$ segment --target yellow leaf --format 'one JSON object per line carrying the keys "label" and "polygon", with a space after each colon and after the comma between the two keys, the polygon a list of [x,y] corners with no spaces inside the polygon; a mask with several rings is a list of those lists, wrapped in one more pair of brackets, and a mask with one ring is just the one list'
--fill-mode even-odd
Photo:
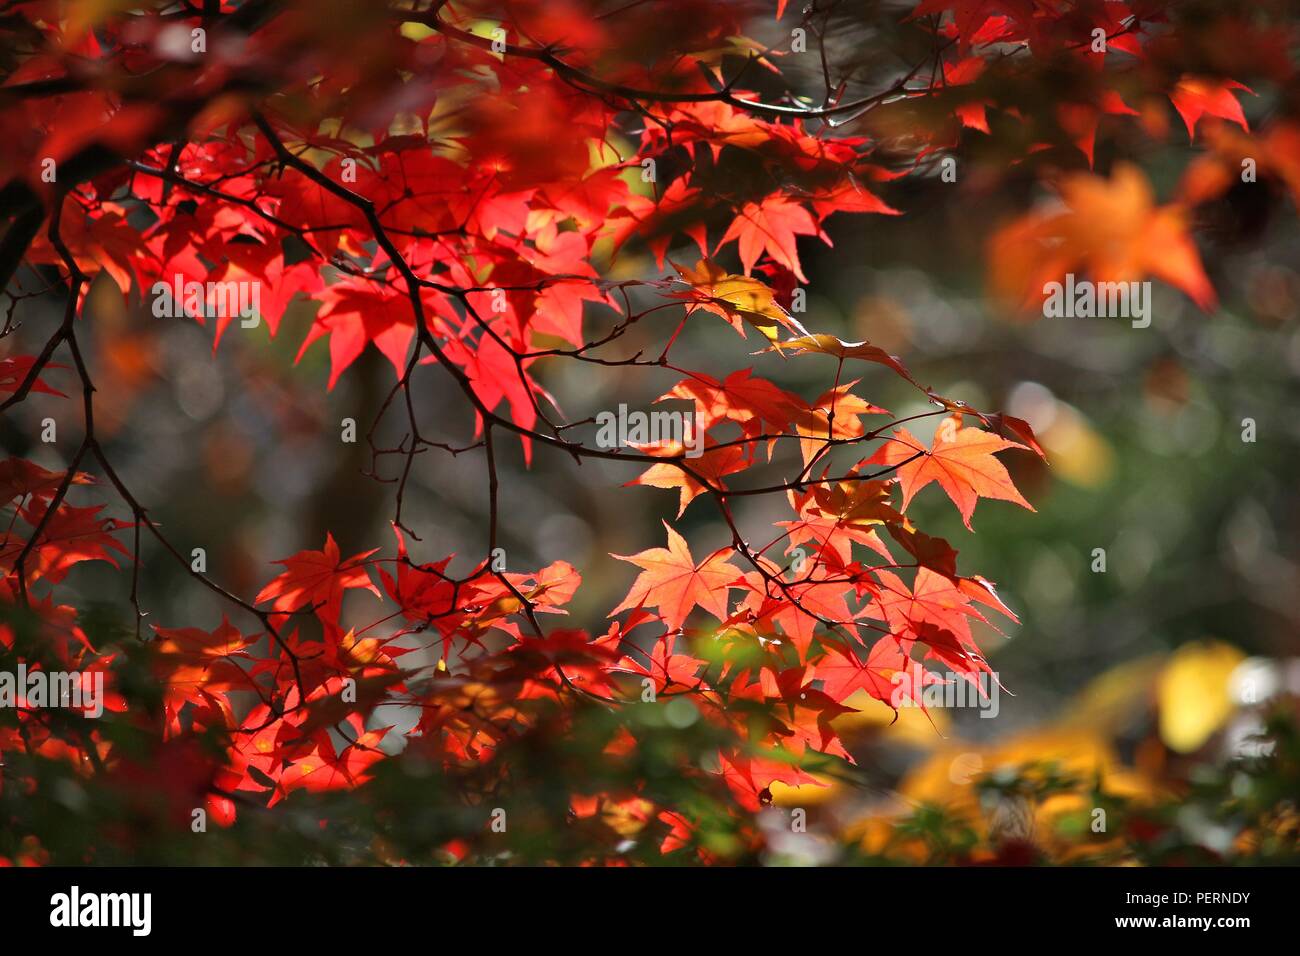
{"label": "yellow leaf", "polygon": [[773,291],[760,281],[751,277],[728,273],[711,260],[701,259],[692,269],[672,263],[683,280],[695,289],[694,298],[699,306],[726,319],[743,335],[743,328],[739,320],[749,323],[770,341],[777,342],[780,326],[802,333],[806,330],[776,302]]}
{"label": "yellow leaf", "polygon": [[1229,677],[1246,656],[1239,650],[1222,642],[1209,641],[1186,645],[1175,653],[1159,678],[1157,693],[1160,736],[1167,746],[1180,753],[1189,753],[1197,750],[1226,723],[1234,708],[1229,691]]}
{"label": "yellow leaf", "polygon": [[775,345],[776,350],[794,349],[797,354],[808,352],[815,352],[832,356],[842,360],[853,358],[887,366],[911,383],[921,387],[906,368],[899,358],[868,342],[846,342],[832,335],[824,333],[808,333]]}
{"label": "yellow leaf", "polygon": [[832,725],[841,734],[855,734],[872,730],[885,733],[889,742],[911,745],[924,749],[931,749],[945,745],[951,721],[947,713],[941,708],[932,708],[926,711],[918,707],[900,707],[895,721],[895,711],[860,688],[842,702],[844,706],[854,708],[855,712],[845,713],[835,718]]}
{"label": "yellow leaf", "polygon": [[772,796],[772,802],[775,806],[786,807],[802,807],[820,804],[828,802],[842,787],[835,779],[817,774],[811,774],[820,785],[806,784],[796,787],[777,781],[772,781],[768,788]]}

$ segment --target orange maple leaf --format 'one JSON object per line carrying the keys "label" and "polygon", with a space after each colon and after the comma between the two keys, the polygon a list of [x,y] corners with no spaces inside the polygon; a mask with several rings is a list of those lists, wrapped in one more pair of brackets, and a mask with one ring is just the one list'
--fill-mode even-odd
{"label": "orange maple leaf", "polygon": [[[676,462],[667,461],[651,465],[642,475],[625,484],[629,486],[638,485],[666,489],[680,489],[678,518],[696,497],[706,491],[706,485],[697,479],[703,478],[715,487],[725,487],[721,480],[723,476],[743,470],[749,463],[742,448],[737,445],[716,446],[716,442],[710,442],[713,447],[707,447],[701,456],[683,462],[690,471],[683,470]],[[669,456],[681,454],[685,447],[680,443],[670,443],[643,449],[650,454]]]}
{"label": "orange maple leaf", "polygon": [[1042,301],[1045,283],[1062,281],[1069,272],[1085,271],[1097,282],[1136,281],[1149,274],[1180,288],[1204,310],[1212,309],[1217,300],[1188,229],[1188,212],[1180,203],[1156,206],[1151,186],[1140,169],[1130,164],[1117,164],[1112,179],[1081,173],[1064,178],[1060,191],[1067,210],[1033,211],[1000,230],[989,243],[993,287],[1004,297],[1026,309],[1036,308]]}
{"label": "orange maple leaf", "polygon": [[615,558],[632,563],[643,569],[623,602],[611,612],[610,617],[626,609],[647,605],[658,608],[667,627],[671,630],[679,630],[690,612],[698,605],[722,621],[727,617],[727,601],[730,588],[740,579],[740,570],[729,564],[730,552],[726,547],[714,552],[700,564],[696,564],[683,537],[664,521],[669,547],[649,549],[631,556],[612,554]]}
{"label": "orange maple leaf", "polygon": [[1004,466],[993,456],[997,452],[1012,448],[1029,450],[1023,445],[975,428],[961,428],[956,417],[945,419],[929,449],[905,428],[896,429],[891,440],[877,450],[867,461],[873,464],[896,466],[903,497],[903,512],[917,492],[931,482],[937,482],[957,507],[968,530],[978,498],[994,498],[1014,502],[1030,510],[1035,510],[1018,492]]}
{"label": "orange maple leaf", "polygon": [[787,268],[802,282],[807,283],[798,258],[796,235],[819,235],[820,231],[811,213],[801,205],[778,195],[766,197],[761,203],[747,203],[730,226],[720,242],[719,247],[733,240],[739,240],[739,254],[747,276],[761,254],[765,251],[773,261]]}

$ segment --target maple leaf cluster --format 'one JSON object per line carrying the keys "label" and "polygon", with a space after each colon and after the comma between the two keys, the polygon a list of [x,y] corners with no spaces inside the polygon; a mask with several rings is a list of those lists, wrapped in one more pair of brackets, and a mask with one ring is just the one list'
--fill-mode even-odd
{"label": "maple leaf cluster", "polygon": [[[1110,180],[1080,168],[1058,183],[1066,209],[1032,211],[995,237],[995,285],[1013,297],[1072,267],[1109,279],[1156,274],[1208,307],[1214,294],[1189,231],[1190,209],[1225,190],[1222,166],[1256,145],[1240,107],[1243,84],[1190,63],[1166,2],[1049,3],[924,0],[890,22],[925,42],[921,59],[872,89],[828,79],[822,100],[778,87],[789,52],[745,37],[751,25],[817,27],[819,12],[700,0],[617,6],[569,2],[386,4],[252,0],[211,4],[69,4],[38,0],[9,6],[0,102],[6,223],[0,266],[14,302],[40,294],[62,302],[62,316],[35,352],[0,357],[0,392],[6,412],[38,393],[66,403],[62,432],[81,435],[54,471],[15,455],[0,463],[8,519],[0,547],[5,649],[44,648],[43,666],[106,673],[112,718],[158,729],[156,753],[129,752],[90,722],[71,731],[28,709],[0,729],[0,753],[65,762],[128,789],[163,780],[178,826],[200,805],[223,825],[306,792],[361,790],[396,753],[475,780],[474,805],[509,779],[514,742],[540,727],[564,735],[578,710],[682,699],[719,735],[711,753],[682,755],[681,776],[724,789],[739,820],[769,800],[773,784],[813,785],[826,757],[851,761],[833,721],[858,705],[896,708],[937,679],[996,680],[972,629],[1015,617],[988,580],[961,569],[953,546],[914,527],[908,506],[934,483],[970,528],[979,499],[1026,506],[1001,456],[1043,454],[1027,422],[936,395],[887,350],[809,329],[792,298],[807,282],[799,240],[827,242],[831,215],[899,215],[884,194],[974,134],[1020,124],[1018,164],[1066,146],[1092,166],[1099,141],[1120,122],[1150,124],[1162,96],[1194,136],[1214,121],[1212,148],[1173,205],[1159,206],[1137,167],[1118,167]],[[206,290],[190,318],[211,328],[214,350],[246,324],[211,299],[214,283],[257,287],[257,322],[277,337],[291,309],[314,310],[297,356],[328,351],[330,390],[368,348],[379,351],[394,371],[379,419],[406,431],[395,448],[370,442],[376,471],[395,492],[394,541],[345,558],[334,539],[289,557],[256,594],[239,595],[191,564],[120,476],[95,429],[95,376],[78,343],[88,291],[101,275],[142,306],[178,281]],[[636,485],[677,492],[676,515],[711,506],[733,540],[707,552],[665,521],[663,538],[622,557],[636,576],[605,622],[558,626],[583,577],[569,562],[509,571],[496,558],[503,511],[497,459],[509,438],[530,462],[540,453],[638,463]],[[60,588],[79,565],[103,561],[122,570],[138,613],[141,568],[173,559],[227,606],[221,623],[176,622],[96,647]],[[612,450],[576,436],[588,413],[562,413],[546,384],[591,365],[670,380],[660,399],[702,423],[701,456],[669,441]],[[492,511],[482,550],[465,574],[408,525],[400,507],[411,472],[446,451],[479,459]],[[608,789],[573,781],[572,818],[620,817],[621,834],[656,831],[659,850],[711,854],[693,841],[697,820],[636,779]],[[456,449],[422,437],[415,380],[440,375],[455,387],[468,443]],[[721,321],[735,330],[736,352],[709,368],[679,368],[671,352],[681,333]],[[796,394],[747,367],[755,347],[827,374],[819,394]],[[898,375],[932,410],[903,421],[860,395],[864,375]],[[1025,76],[1069,69],[1079,82],[1047,112],[1017,98]],[[161,695],[154,708],[134,707],[114,668],[144,654]],[[1264,170],[1296,189],[1292,127],[1280,122],[1258,142],[1275,161]],[[783,501],[784,516],[758,544],[736,506],[756,495]],[[911,125],[907,136],[871,132],[873,117],[924,109],[941,121]],[[608,737],[602,757],[627,763],[642,743],[630,722]],[[645,249],[670,274],[629,279],[622,264]],[[1261,57],[1243,76],[1290,69]],[[379,710],[417,715],[401,731]],[[662,348],[624,347],[654,333]]]}

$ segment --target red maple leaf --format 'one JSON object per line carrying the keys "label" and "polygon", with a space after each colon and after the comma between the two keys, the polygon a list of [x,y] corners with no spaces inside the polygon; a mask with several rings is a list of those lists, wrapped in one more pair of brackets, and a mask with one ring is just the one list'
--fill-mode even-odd
{"label": "red maple leaf", "polygon": [[331,534],[327,533],[324,549],[319,551],[305,550],[276,563],[284,565],[287,569],[267,584],[256,596],[255,603],[270,601],[277,612],[289,612],[311,607],[322,620],[333,622],[338,620],[343,592],[347,589],[364,587],[379,597],[379,591],[370,578],[363,561],[379,549],[362,552],[345,561],[340,560],[340,551]]}

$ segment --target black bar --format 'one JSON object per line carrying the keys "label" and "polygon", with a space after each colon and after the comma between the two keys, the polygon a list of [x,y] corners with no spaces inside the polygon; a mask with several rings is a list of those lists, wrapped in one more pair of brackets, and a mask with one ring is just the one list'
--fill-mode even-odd
{"label": "black bar", "polygon": [[[321,868],[98,868],[0,869],[0,907],[8,940],[41,936],[73,942],[97,938],[123,945],[194,942],[237,948],[273,941],[303,951],[308,944],[391,946],[440,940],[440,949],[472,935],[495,951],[504,943],[607,945],[618,938],[691,942],[691,948],[749,942],[770,945],[788,934],[813,947],[849,937],[862,940],[863,953],[885,941],[917,944],[912,952],[927,952],[940,939],[964,946],[1021,940],[1045,943],[1097,938],[1184,941],[1192,935],[1230,945],[1244,934],[1276,934],[1293,925],[1292,872],[1282,868],[1088,869],[958,868],[719,869]],[[70,898],[75,885],[83,908],[88,894],[149,893],[149,934],[137,936],[129,924],[113,927],[51,926],[56,894]]]}

